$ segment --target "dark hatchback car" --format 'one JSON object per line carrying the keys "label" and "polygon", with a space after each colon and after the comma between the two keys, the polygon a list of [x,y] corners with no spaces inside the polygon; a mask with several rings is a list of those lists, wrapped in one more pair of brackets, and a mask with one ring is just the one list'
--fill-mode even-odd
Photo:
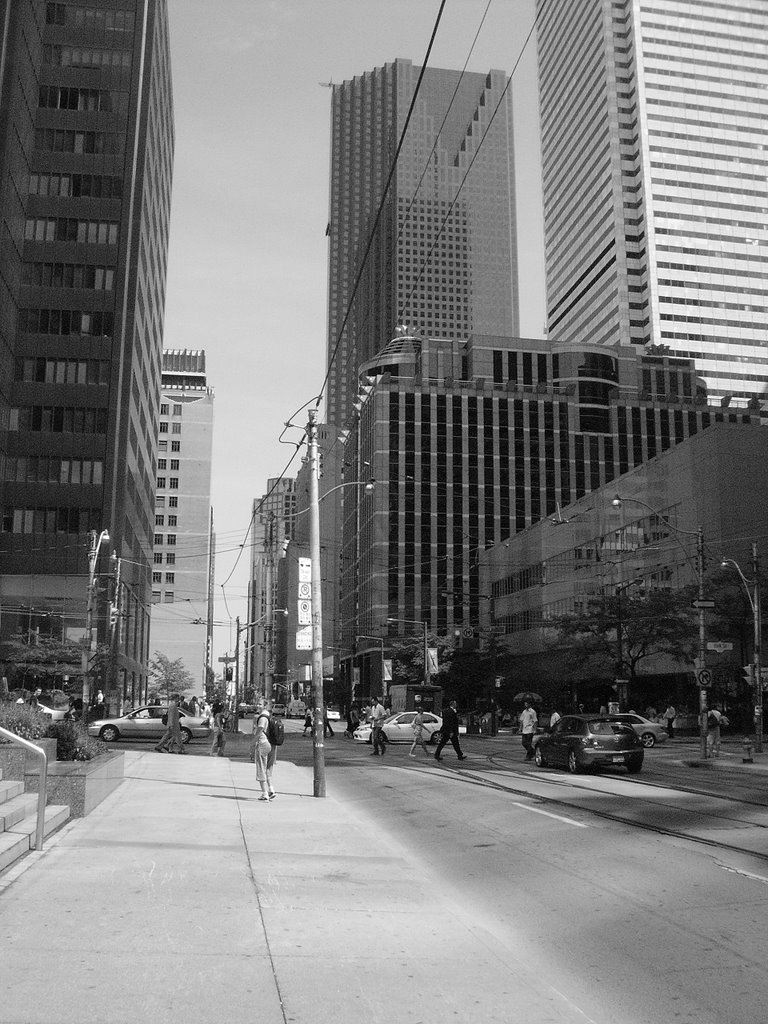
{"label": "dark hatchback car", "polygon": [[644,757],[643,743],[631,726],[612,720],[607,716],[585,715],[564,716],[554,727],[549,734],[537,736],[535,743],[535,760],[538,767],[557,766],[566,768],[571,772],[599,767],[625,766],[629,772],[640,772]]}

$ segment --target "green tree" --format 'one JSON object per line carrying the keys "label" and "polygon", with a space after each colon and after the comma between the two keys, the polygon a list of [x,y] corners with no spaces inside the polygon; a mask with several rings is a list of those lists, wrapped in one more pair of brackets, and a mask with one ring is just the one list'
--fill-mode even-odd
{"label": "green tree", "polygon": [[181,695],[194,688],[194,680],[191,674],[185,667],[181,658],[171,661],[166,655],[156,651],[154,657],[150,663],[149,672],[151,678],[159,693],[164,694],[167,701],[173,695]]}
{"label": "green tree", "polygon": [[[386,642],[393,661],[393,681],[400,683],[422,683],[424,678],[424,644],[423,635],[392,638]],[[449,666],[454,652],[453,642],[446,637],[440,637],[434,634],[428,634],[427,640],[429,648],[437,648],[437,653],[439,670],[437,676],[433,672],[432,681],[436,684],[441,684],[443,675]]]}
{"label": "green tree", "polygon": [[[564,616],[556,621],[559,643],[567,646],[576,665],[581,668],[588,665],[597,674],[625,673],[631,681],[636,677],[638,667],[643,660],[654,655],[666,654],[682,662],[692,662],[698,643],[697,625],[691,612],[691,591],[687,589],[679,591],[653,590],[642,596],[630,595],[626,590],[619,598],[615,595],[593,599],[586,614]],[[619,653],[618,633],[620,628],[621,657]]]}
{"label": "green tree", "polygon": [[16,683],[21,685],[31,681],[45,689],[53,688],[56,681],[64,675],[81,675],[82,648],[79,642],[66,640],[53,636],[19,633],[12,636],[3,645],[3,658],[9,665]]}

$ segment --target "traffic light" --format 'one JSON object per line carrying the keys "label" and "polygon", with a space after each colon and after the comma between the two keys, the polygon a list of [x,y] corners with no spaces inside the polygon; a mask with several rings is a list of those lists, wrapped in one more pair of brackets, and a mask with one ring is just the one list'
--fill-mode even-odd
{"label": "traffic light", "polygon": [[230,682],[233,678],[233,671],[231,667],[227,667],[225,671],[225,681]]}
{"label": "traffic light", "polygon": [[750,664],[743,666],[742,674],[744,681],[750,687],[754,686],[754,664]]}
{"label": "traffic light", "polygon": [[111,603],[109,610],[109,624],[110,628],[114,628],[117,624],[119,615],[119,609],[117,603]]}

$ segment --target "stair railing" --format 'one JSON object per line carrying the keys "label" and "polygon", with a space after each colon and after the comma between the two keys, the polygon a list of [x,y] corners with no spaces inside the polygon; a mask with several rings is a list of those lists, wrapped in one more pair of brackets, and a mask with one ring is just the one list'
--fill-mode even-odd
{"label": "stair railing", "polygon": [[0,726],[0,734],[11,742],[19,744],[42,758],[42,769],[40,775],[39,782],[35,847],[35,851],[41,851],[43,847],[45,812],[47,800],[47,780],[48,758],[43,748]]}

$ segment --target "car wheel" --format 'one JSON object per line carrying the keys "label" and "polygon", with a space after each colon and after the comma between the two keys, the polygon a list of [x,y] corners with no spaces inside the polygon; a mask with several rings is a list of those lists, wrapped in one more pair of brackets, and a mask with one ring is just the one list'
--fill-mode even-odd
{"label": "car wheel", "polygon": [[650,732],[646,732],[641,735],[641,739],[643,746],[647,748],[651,748],[655,746],[656,742],[656,738],[654,734]]}
{"label": "car wheel", "polygon": [[537,767],[547,767],[547,760],[543,752],[540,744],[537,744],[535,748],[534,755],[534,759]]}
{"label": "car wheel", "polygon": [[439,730],[435,730],[429,737],[427,742],[431,745],[437,745],[441,738],[441,734]]}
{"label": "car wheel", "polygon": [[579,767],[575,751],[570,749],[568,753],[567,765],[568,771],[573,774],[578,773]]}
{"label": "car wheel", "polygon": [[643,760],[638,758],[631,758],[627,763],[627,769],[629,773],[636,773],[640,772],[642,768]]}
{"label": "car wheel", "polygon": [[192,734],[190,730],[186,728],[182,728],[181,732],[182,734],[182,741],[185,745],[189,743],[192,739]]}
{"label": "car wheel", "polygon": [[114,725],[109,725],[104,727],[100,730],[99,737],[100,739],[106,742],[115,742],[119,737],[119,731]]}

